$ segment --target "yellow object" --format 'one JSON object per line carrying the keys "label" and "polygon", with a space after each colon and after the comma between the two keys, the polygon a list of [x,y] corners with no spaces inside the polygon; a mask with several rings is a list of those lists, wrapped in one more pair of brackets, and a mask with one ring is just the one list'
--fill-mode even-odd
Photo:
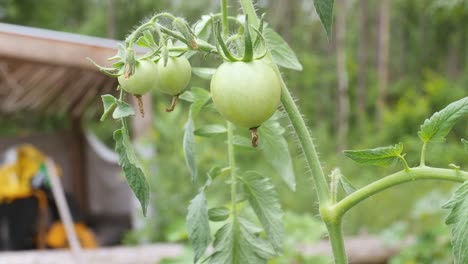
{"label": "yellow object", "polygon": [[[60,222],[53,223],[48,232],[46,238],[46,242],[49,247],[54,248],[67,248],[68,246],[67,236],[66,235],[64,225]],[[95,236],[91,230],[87,226],[82,223],[75,223],[74,226],[76,232],[81,245],[84,248],[88,248],[88,249],[97,247],[97,242]]]}
{"label": "yellow object", "polygon": [[31,145],[23,145],[17,148],[17,159],[16,163],[4,166],[5,167],[0,168],[0,202],[3,200],[12,200],[14,199],[28,197],[32,195],[33,191],[30,184],[31,179],[36,175],[41,165],[45,160],[45,155],[37,149]]}

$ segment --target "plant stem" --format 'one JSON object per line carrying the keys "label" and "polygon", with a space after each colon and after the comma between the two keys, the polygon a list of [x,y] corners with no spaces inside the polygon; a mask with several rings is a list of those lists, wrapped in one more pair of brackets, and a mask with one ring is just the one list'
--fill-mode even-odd
{"label": "plant stem", "polygon": [[426,154],[427,142],[424,142],[422,147],[421,154],[420,167],[424,167],[425,165],[425,158]]}
{"label": "plant stem", "polygon": [[358,190],[346,197],[336,204],[329,208],[340,217],[344,215],[348,210],[367,198],[373,195],[389,188],[404,183],[419,180],[442,180],[456,182],[461,182],[468,181],[468,172],[458,170],[427,167],[415,167],[417,168],[412,168],[408,171],[401,171],[385,177]]}
{"label": "plant stem", "polygon": [[226,38],[227,38],[229,33],[228,18],[227,4],[227,0],[221,0],[222,19],[222,21],[223,36]]}
{"label": "plant stem", "polygon": [[342,229],[342,222],[341,218],[335,218],[333,223],[327,222],[326,222],[328,233],[329,231],[329,238],[331,243],[335,264],[347,264],[348,262],[344,243],[344,239]]}
{"label": "plant stem", "polygon": [[231,172],[231,198],[232,208],[233,220],[236,221],[237,217],[237,212],[236,208],[237,200],[236,196],[237,194],[237,181],[236,168],[235,155],[233,141],[233,127],[232,123],[228,122],[227,123],[227,129],[228,139],[227,141],[228,147],[229,165],[231,169],[230,174]]}

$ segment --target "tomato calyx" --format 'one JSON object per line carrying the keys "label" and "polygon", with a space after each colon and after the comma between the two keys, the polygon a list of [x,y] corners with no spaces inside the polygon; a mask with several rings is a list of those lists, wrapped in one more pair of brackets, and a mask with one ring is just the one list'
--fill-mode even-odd
{"label": "tomato calyx", "polygon": [[[245,62],[249,62],[255,60],[261,59],[266,55],[268,51],[266,47],[266,42],[262,34],[263,30],[263,15],[258,29],[254,28],[249,25],[249,19],[247,15],[245,17],[245,22],[241,30],[243,30],[244,48],[242,57],[238,57],[232,53],[228,47],[227,43],[240,37],[240,35],[235,35],[228,38],[226,42],[221,35],[221,25],[219,20],[212,20],[213,26],[213,33],[217,39],[216,46],[218,53],[225,61],[234,62],[242,61]],[[262,45],[259,44],[263,44],[264,48],[260,55],[256,56],[255,51],[257,49]],[[250,29],[254,30],[257,34],[255,41],[252,41]]]}

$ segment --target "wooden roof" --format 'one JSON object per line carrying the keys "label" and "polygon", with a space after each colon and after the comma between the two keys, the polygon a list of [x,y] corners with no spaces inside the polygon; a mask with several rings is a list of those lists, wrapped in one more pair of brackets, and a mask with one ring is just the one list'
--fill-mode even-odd
{"label": "wooden roof", "polygon": [[88,105],[99,103],[101,94],[112,93],[116,85],[116,79],[107,76],[97,70],[86,58],[90,58],[102,65],[110,65],[106,58],[115,55],[118,41],[61,32],[0,23],[0,115],[22,111],[29,111],[42,114],[59,113],[69,114],[75,117],[80,117]]}

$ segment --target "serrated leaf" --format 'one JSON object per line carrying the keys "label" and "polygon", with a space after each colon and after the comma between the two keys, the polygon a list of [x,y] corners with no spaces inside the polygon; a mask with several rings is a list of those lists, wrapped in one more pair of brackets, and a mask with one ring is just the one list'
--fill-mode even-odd
{"label": "serrated leaf", "polygon": [[291,190],[295,191],[296,185],[295,176],[292,161],[287,142],[283,135],[286,130],[279,124],[281,123],[271,120],[269,120],[260,126],[259,131],[259,145],[264,156],[265,156],[266,160],[277,172]]}
{"label": "serrated leaf", "polygon": [[203,255],[211,241],[211,235],[209,223],[208,216],[207,202],[203,190],[195,196],[195,197],[190,203],[186,220],[188,233],[190,242],[194,250],[194,263],[196,263]]}
{"label": "serrated leaf", "polygon": [[461,264],[468,263],[468,195],[468,182],[466,182],[457,189],[452,197],[443,207],[445,209],[449,209],[451,210],[446,220],[447,225],[451,226],[452,234],[452,241],[453,251],[455,259],[455,264]]}
{"label": "serrated leaf", "polygon": [[357,150],[345,150],[344,153],[345,155],[353,160],[358,163],[368,165],[374,165],[386,167],[392,165],[398,161],[401,154],[403,150],[403,145],[404,144],[400,143],[393,146],[383,147],[373,149]]}
{"label": "serrated leaf", "polygon": [[462,143],[464,146],[465,151],[468,151],[468,141],[464,139],[460,140],[462,141]]}
{"label": "serrated leaf", "polygon": [[215,68],[197,67],[192,67],[192,73],[197,76],[203,79],[207,80],[211,80],[212,77],[216,71],[216,69]]}
{"label": "serrated leaf", "polygon": [[343,175],[341,175],[340,179],[340,183],[342,187],[346,194],[348,194],[348,195],[356,191],[358,189],[356,188],[355,188],[348,178]]}
{"label": "serrated leaf", "polygon": [[331,39],[332,28],[333,20],[333,16],[334,0],[314,0],[314,4],[316,11],[325,30],[329,39]]}
{"label": "serrated leaf", "polygon": [[264,228],[267,236],[272,245],[276,251],[281,252],[282,250],[284,234],[284,229],[282,221],[283,213],[278,199],[278,195],[274,188],[274,187],[269,178],[263,176],[255,172],[246,172],[242,178],[244,183],[244,188],[248,196],[248,200]]}
{"label": "serrated leaf", "polygon": [[215,239],[213,244],[214,248],[214,252],[209,259],[209,264],[244,264],[249,263],[262,264],[266,264],[267,260],[275,256],[274,252],[268,242],[263,239],[250,231],[253,231],[249,228],[250,224],[246,224],[246,220],[240,218],[236,221],[230,221],[218,230],[215,235]]}
{"label": "serrated leaf", "polygon": [[180,97],[180,99],[187,101],[192,103],[191,108],[193,118],[194,117],[196,117],[203,107],[210,101],[211,97],[210,93],[206,90],[202,88],[194,87],[189,91],[187,91],[183,93]]}
{"label": "serrated leaf", "polygon": [[119,157],[119,164],[123,169],[126,179],[131,189],[138,199],[141,205],[143,213],[146,217],[147,208],[149,201],[149,186],[143,168],[138,160],[133,148],[128,134],[125,128],[121,128],[114,132],[114,139],[116,143],[115,149]]}
{"label": "serrated leaf", "polygon": [[192,181],[195,181],[197,177],[198,172],[197,168],[196,159],[195,142],[194,135],[194,126],[191,111],[189,111],[189,114],[188,119],[184,127],[185,133],[184,131],[183,142],[183,150],[186,164],[190,172],[192,179]]}
{"label": "serrated leaf", "polygon": [[271,29],[267,28],[263,34],[274,61],[278,65],[282,67],[298,71],[302,71],[303,68],[296,55],[292,49],[291,49],[287,43],[281,36]]}
{"label": "serrated leaf", "polygon": [[212,221],[216,222],[219,221],[223,221],[229,218],[229,216],[231,212],[228,208],[224,207],[215,207],[217,208],[213,208],[208,211],[209,220]]}
{"label": "serrated leaf", "polygon": [[225,126],[221,125],[206,125],[194,131],[195,135],[205,137],[210,137],[227,133],[227,129]]}
{"label": "serrated leaf", "polygon": [[468,97],[463,98],[450,104],[446,107],[440,111],[433,114],[430,118],[425,120],[424,124],[422,125],[418,134],[423,142],[441,142],[445,141],[445,138],[457,121],[464,115],[468,113]]}
{"label": "serrated leaf", "polygon": [[112,116],[114,119],[118,119],[130,116],[135,114],[135,112],[133,108],[128,104],[124,102],[117,101],[117,106],[112,115]]}

